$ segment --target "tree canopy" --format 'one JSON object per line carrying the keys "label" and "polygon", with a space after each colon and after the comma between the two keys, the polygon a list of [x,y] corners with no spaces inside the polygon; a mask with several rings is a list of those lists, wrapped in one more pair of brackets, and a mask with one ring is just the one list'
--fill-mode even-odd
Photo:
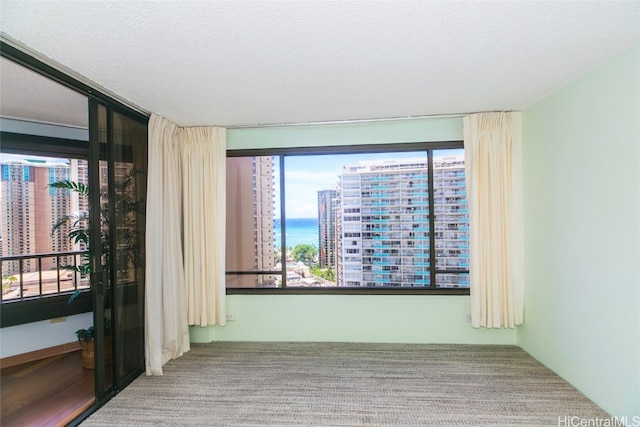
{"label": "tree canopy", "polygon": [[291,253],[291,257],[296,261],[300,261],[308,265],[314,263],[318,255],[318,251],[315,245],[309,244],[298,244],[292,249]]}

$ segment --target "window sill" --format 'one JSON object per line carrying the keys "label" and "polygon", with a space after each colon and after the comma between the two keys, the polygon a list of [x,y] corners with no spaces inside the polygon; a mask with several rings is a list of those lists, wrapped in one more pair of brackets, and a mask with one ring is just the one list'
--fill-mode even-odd
{"label": "window sill", "polygon": [[89,312],[93,310],[90,290],[80,294],[73,303],[68,304],[70,294],[62,295],[58,295],[28,300],[23,300],[12,302],[5,302],[1,304],[0,319],[0,328],[8,327],[60,317]]}

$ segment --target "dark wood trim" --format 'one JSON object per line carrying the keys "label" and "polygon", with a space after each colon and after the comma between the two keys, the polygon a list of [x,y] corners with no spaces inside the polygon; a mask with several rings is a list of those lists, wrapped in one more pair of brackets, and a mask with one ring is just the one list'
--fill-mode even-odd
{"label": "dark wood trim", "polygon": [[43,359],[81,350],[81,347],[78,341],[74,341],[63,344],[16,355],[7,357],[0,359],[0,369],[3,369]]}
{"label": "dark wood trim", "polygon": [[56,156],[64,155],[70,157],[86,159],[88,156],[88,141],[84,141],[52,137],[6,132],[0,132],[0,139],[2,142],[2,152],[17,154],[24,154]]}
{"label": "dark wood trim", "polygon": [[359,287],[355,288],[351,287],[297,287],[277,288],[274,287],[270,288],[226,288],[226,295],[245,295],[249,294],[262,295],[379,295],[421,295],[425,296],[442,295],[470,295],[470,288],[428,288],[414,287],[383,288]]}
{"label": "dark wood trim", "polygon": [[312,155],[356,154],[373,153],[382,153],[392,151],[398,152],[415,151],[423,151],[427,149],[450,149],[463,148],[463,141],[459,140],[452,141],[426,142],[393,143],[371,144],[345,145],[329,145],[323,146],[301,147],[272,148],[262,149],[249,149],[227,150],[227,157],[277,156],[278,155],[284,156],[293,155],[297,156]]}

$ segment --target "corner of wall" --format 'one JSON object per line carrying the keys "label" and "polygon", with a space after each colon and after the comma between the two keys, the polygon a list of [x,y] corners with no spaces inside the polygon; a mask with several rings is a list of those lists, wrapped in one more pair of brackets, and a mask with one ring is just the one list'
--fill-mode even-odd
{"label": "corner of wall", "polygon": [[640,221],[640,169],[638,165],[640,158],[640,65],[639,45],[523,112],[523,159],[524,175],[526,284],[525,293],[525,322],[517,331],[518,345],[566,380],[612,415],[640,419],[640,291]]}

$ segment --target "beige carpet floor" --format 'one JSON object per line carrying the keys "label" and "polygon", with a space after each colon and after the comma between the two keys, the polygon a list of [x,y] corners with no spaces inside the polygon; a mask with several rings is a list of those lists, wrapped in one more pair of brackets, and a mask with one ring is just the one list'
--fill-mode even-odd
{"label": "beige carpet floor", "polygon": [[390,426],[556,426],[567,417],[586,419],[602,419],[611,417],[570,385],[516,346],[438,345],[323,343],[217,343],[193,345],[191,352],[165,365],[163,377],[140,377],[81,424],[85,426]]}

